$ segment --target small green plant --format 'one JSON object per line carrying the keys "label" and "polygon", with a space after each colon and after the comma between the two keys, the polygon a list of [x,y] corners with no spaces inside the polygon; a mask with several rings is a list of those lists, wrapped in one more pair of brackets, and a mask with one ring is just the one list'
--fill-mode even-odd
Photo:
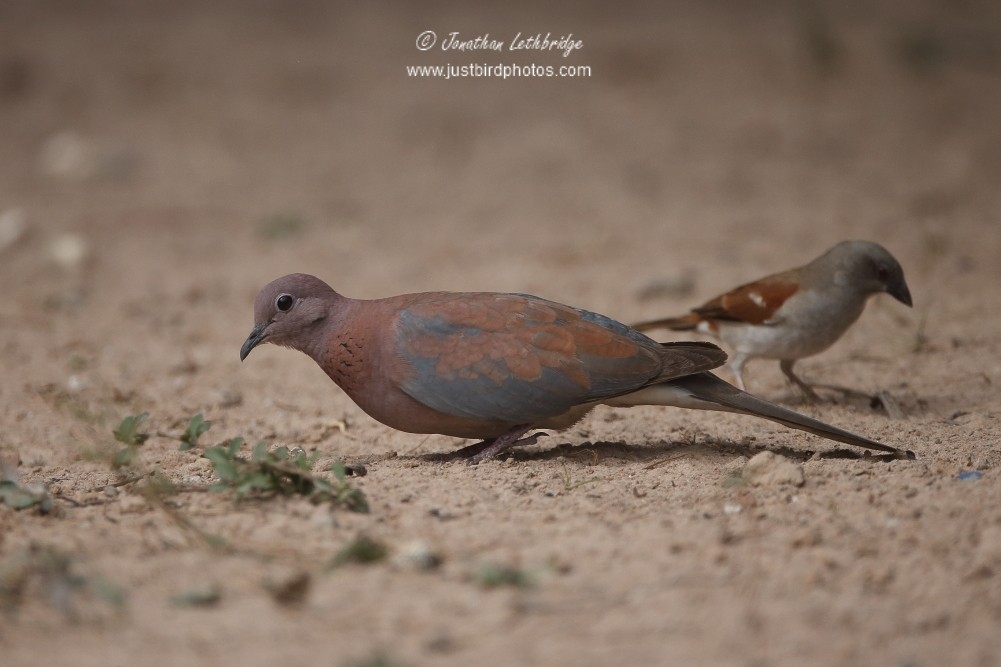
{"label": "small green plant", "polygon": [[131,476],[124,483],[133,485],[133,490],[143,497],[151,506],[162,511],[181,528],[197,537],[210,547],[217,549],[229,548],[221,537],[205,532],[180,510],[165,501],[165,497],[177,493],[177,488],[166,475],[156,467],[148,469],[139,456],[140,446],[153,436],[181,440],[182,446],[186,441],[192,445],[196,442],[197,438],[207,430],[211,423],[203,421],[200,414],[191,419],[185,433],[181,436],[141,431],[142,424],[150,417],[148,411],[136,415],[127,416],[113,432],[114,439],[126,446],[114,453],[111,460],[111,465],[116,471],[127,467]]}
{"label": "small green plant", "polygon": [[113,430],[113,435],[118,442],[122,443],[126,446],[113,454],[112,465],[115,469],[134,465],[138,458],[138,448],[149,439],[150,433],[140,431],[141,424],[150,416],[147,411],[142,413],[125,417],[117,428]]}
{"label": "small green plant", "polygon": [[132,446],[140,446],[150,437],[149,433],[139,431],[140,426],[149,417],[149,413],[145,411],[137,415],[128,416],[123,419],[118,428],[112,432],[116,440],[124,444]]}
{"label": "small green plant", "polygon": [[331,560],[329,567],[333,569],[350,563],[359,564],[371,564],[382,560],[388,555],[388,550],[385,545],[367,536],[362,534],[343,547]]}
{"label": "small green plant", "polygon": [[595,477],[574,482],[572,473],[565,463],[563,463],[559,475],[564,487],[564,492],[568,493],[582,486],[602,481],[605,479],[600,477]]}
{"label": "small green plant", "polygon": [[46,514],[52,511],[54,507],[52,498],[43,484],[28,484],[21,481],[19,471],[19,460],[16,454],[12,456],[0,455],[0,502],[18,510],[37,506],[39,512]]}
{"label": "small green plant", "polygon": [[10,612],[16,612],[29,596],[40,590],[46,593],[38,598],[47,601],[69,621],[82,620],[75,603],[80,599],[87,597],[105,602],[117,611],[123,609],[126,601],[125,591],[113,583],[98,576],[87,575],[81,561],[74,555],[50,546],[33,544],[26,549],[7,557],[0,564],[0,609]]}
{"label": "small green plant", "polygon": [[182,451],[190,450],[195,446],[199,437],[211,428],[212,422],[204,420],[202,413],[199,413],[192,417],[184,432],[179,438],[181,443],[179,449]]}
{"label": "small green plant", "polygon": [[479,568],[474,577],[478,584],[486,588],[495,588],[503,586],[509,586],[519,588],[529,588],[535,584],[534,578],[526,571],[518,568],[491,563],[486,563]]}
{"label": "small green plant", "polygon": [[177,606],[188,607],[209,607],[217,605],[220,601],[222,597],[222,592],[218,585],[214,583],[190,588],[172,597],[171,602]]}
{"label": "small green plant", "polygon": [[194,415],[189,421],[183,433],[179,436],[160,432],[151,433],[140,430],[143,424],[149,418],[149,413],[145,411],[137,415],[132,415],[125,417],[117,428],[112,431],[116,440],[126,446],[113,455],[113,468],[134,466],[137,462],[139,447],[153,436],[180,440],[179,450],[185,451],[194,448],[199,438],[211,428],[212,422],[204,419],[201,413]]}
{"label": "small green plant", "polygon": [[287,447],[281,446],[269,452],[267,442],[261,441],[256,444],[248,461],[237,454],[245,443],[244,438],[236,437],[220,445],[208,448],[203,454],[212,463],[215,473],[221,480],[211,488],[216,491],[231,489],[239,499],[251,493],[295,494],[307,496],[315,503],[330,502],[356,512],[367,512],[369,508],[363,493],[348,482],[344,464],[338,461],[332,466],[333,480],[311,473],[316,457],[310,457],[300,450],[294,454]]}
{"label": "small green plant", "polygon": [[335,461],[330,467],[336,483],[327,491],[331,496],[331,502],[358,513],[369,513],[369,506],[367,500],[361,490],[354,488],[347,480],[347,470],[345,464],[340,461]]}
{"label": "small green plant", "polygon": [[25,509],[30,507],[37,506],[40,512],[44,514],[51,512],[53,508],[53,502],[51,497],[43,487],[35,485],[27,485],[13,480],[0,480],[0,501],[16,509]]}

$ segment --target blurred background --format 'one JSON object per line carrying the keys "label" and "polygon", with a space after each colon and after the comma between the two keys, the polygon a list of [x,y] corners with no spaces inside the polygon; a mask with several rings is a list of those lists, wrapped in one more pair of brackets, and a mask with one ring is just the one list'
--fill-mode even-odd
{"label": "blurred background", "polygon": [[[0,305],[0,315],[24,336],[8,342],[8,361],[37,382],[66,374],[70,348],[103,365],[158,364],[144,374],[201,366],[229,378],[258,287],[292,270],[315,273],[349,296],[368,297],[432,289],[531,292],[633,321],[684,310],[738,283],[805,262],[843,238],[860,237],[883,243],[901,260],[916,298],[915,313],[878,305],[889,315],[864,320],[855,345],[887,335],[900,350],[929,336],[947,339],[969,331],[969,316],[1001,303],[995,290],[981,290],[1001,277],[1001,112],[1001,6],[992,2],[690,2],[576,3],[571,7],[516,3],[353,4],[328,2],[36,2],[7,0],[0,10],[0,277],[19,288]],[[435,78],[410,76],[408,67],[469,64],[589,67],[589,77]],[[509,49],[519,33],[580,41],[572,53]],[[461,41],[483,37],[505,44],[504,51],[440,49],[453,31]],[[416,41],[428,29],[439,35],[435,46],[422,52]]]}
{"label": "blurred background", "polygon": [[[997,126],[1001,80],[1001,8],[991,1],[909,2],[585,3],[541,8],[537,3],[384,3],[368,6],[331,2],[37,2],[7,0],[0,8],[0,201],[6,235],[45,245],[64,232],[77,235],[111,274],[147,288],[177,279],[176,270],[210,262],[219,279],[260,283],[291,267],[318,273],[349,294],[370,296],[409,289],[515,289],[578,297],[595,307],[620,306],[620,316],[639,314],[621,304],[653,280],[697,278],[699,297],[738,278],[807,260],[841,238],[859,236],[885,242],[914,265],[958,244],[972,258],[996,258],[1001,141]],[[414,40],[426,30],[509,41],[517,34],[570,34],[584,43],[567,58],[555,52],[418,51]],[[408,78],[407,65],[469,62],[590,65],[590,78]],[[957,223],[966,234],[981,234],[975,244],[957,238]],[[17,254],[5,240],[5,265]]]}
{"label": "blurred background", "polygon": [[[969,331],[968,316],[1001,303],[996,291],[978,294],[1001,277],[1001,6],[992,2],[677,2],[516,4],[276,2],[38,2],[7,0],[0,9],[0,278],[19,287],[0,306],[0,316],[22,335],[7,342],[9,363],[29,380],[49,382],[70,372],[75,353],[113,374],[157,375],[181,368],[214,370],[229,381],[258,287],[289,271],[313,272],[349,296],[370,297],[433,289],[531,292],[631,321],[681,311],[739,283],[805,262],[843,238],[860,237],[883,243],[902,261],[917,304],[913,314],[878,301],[886,315],[862,320],[855,348],[874,338],[908,349],[916,336],[947,338]],[[589,66],[591,76],[435,79],[408,75],[408,66],[469,65]],[[581,41],[571,53],[509,49],[518,33]],[[504,51],[440,49],[453,31],[461,41],[484,37],[505,44]],[[439,35],[435,46],[422,52],[416,39],[428,29]]]}

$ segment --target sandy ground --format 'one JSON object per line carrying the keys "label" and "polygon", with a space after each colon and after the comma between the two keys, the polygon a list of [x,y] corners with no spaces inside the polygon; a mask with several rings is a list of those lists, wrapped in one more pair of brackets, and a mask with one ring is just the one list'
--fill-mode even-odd
{"label": "sandy ground", "polygon": [[[791,4],[741,3],[740,9],[699,2],[543,10],[528,4],[349,7],[283,2],[13,2],[0,4],[0,328],[0,453],[55,498],[52,513],[0,505],[0,644],[3,665],[245,664],[330,665],[993,665],[1001,663],[1001,361],[1001,132],[1001,17],[993,3],[834,3],[798,10]],[[919,455],[915,462],[816,457],[843,448],[760,420],[668,409],[597,410],[576,428],[479,467],[428,460],[464,442],[395,432],[365,417],[305,356],[269,346],[238,363],[258,287],[284,272],[310,271],[357,298],[433,289],[531,292],[629,321],[678,312],[744,280],[808,260],[839,240],[855,236],[882,242],[902,261],[915,299],[913,310],[879,297],[839,345],[801,366],[805,377],[891,395],[903,413],[895,419],[856,398],[798,408]],[[202,449],[236,435],[316,451],[318,472],[337,459],[366,464],[368,476],[351,480],[372,506],[364,515],[294,497],[234,499],[232,494],[203,492],[215,480]],[[140,449],[140,465],[183,486],[157,506],[111,468],[112,431],[125,416],[144,411],[150,432],[178,433],[198,411],[214,423],[193,451],[156,436]],[[573,54],[417,51],[415,38],[428,29],[509,41],[517,32],[572,34],[584,44]],[[528,80],[407,78],[406,64],[588,64],[590,78]],[[804,485],[747,483],[742,468],[761,449],[780,453],[803,472]],[[751,362],[749,389],[794,407],[799,402],[773,363]],[[374,564],[327,568],[332,557],[361,534],[385,544],[391,556]],[[404,558],[418,544],[441,557],[441,566],[424,572]],[[524,585],[485,586],[484,567],[520,572]],[[302,598],[285,603],[272,591],[307,576]],[[219,594],[214,605],[176,602],[208,588]],[[225,538],[231,550],[208,547],[196,531]]]}

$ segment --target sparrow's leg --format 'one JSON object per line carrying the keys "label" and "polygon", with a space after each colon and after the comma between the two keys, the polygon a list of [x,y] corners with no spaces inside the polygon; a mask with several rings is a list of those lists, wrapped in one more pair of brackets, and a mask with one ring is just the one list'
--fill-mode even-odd
{"label": "sparrow's leg", "polygon": [[729,367],[734,376],[734,382],[737,387],[743,391],[745,390],[745,385],[743,379],[743,367],[749,358],[746,354],[737,351],[729,361]]}
{"label": "sparrow's leg", "polygon": [[821,402],[820,396],[813,390],[811,386],[806,383],[793,372],[793,367],[796,361],[795,359],[784,359],[780,361],[780,367],[785,376],[803,392],[808,400],[812,402]]}

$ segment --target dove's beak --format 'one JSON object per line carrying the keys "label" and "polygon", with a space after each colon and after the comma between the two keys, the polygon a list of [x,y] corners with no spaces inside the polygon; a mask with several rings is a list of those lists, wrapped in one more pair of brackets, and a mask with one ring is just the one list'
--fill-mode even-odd
{"label": "dove's beak", "polygon": [[267,323],[263,323],[255,326],[250,334],[240,349],[240,360],[243,361],[255,347],[264,341],[266,337],[266,331]]}

